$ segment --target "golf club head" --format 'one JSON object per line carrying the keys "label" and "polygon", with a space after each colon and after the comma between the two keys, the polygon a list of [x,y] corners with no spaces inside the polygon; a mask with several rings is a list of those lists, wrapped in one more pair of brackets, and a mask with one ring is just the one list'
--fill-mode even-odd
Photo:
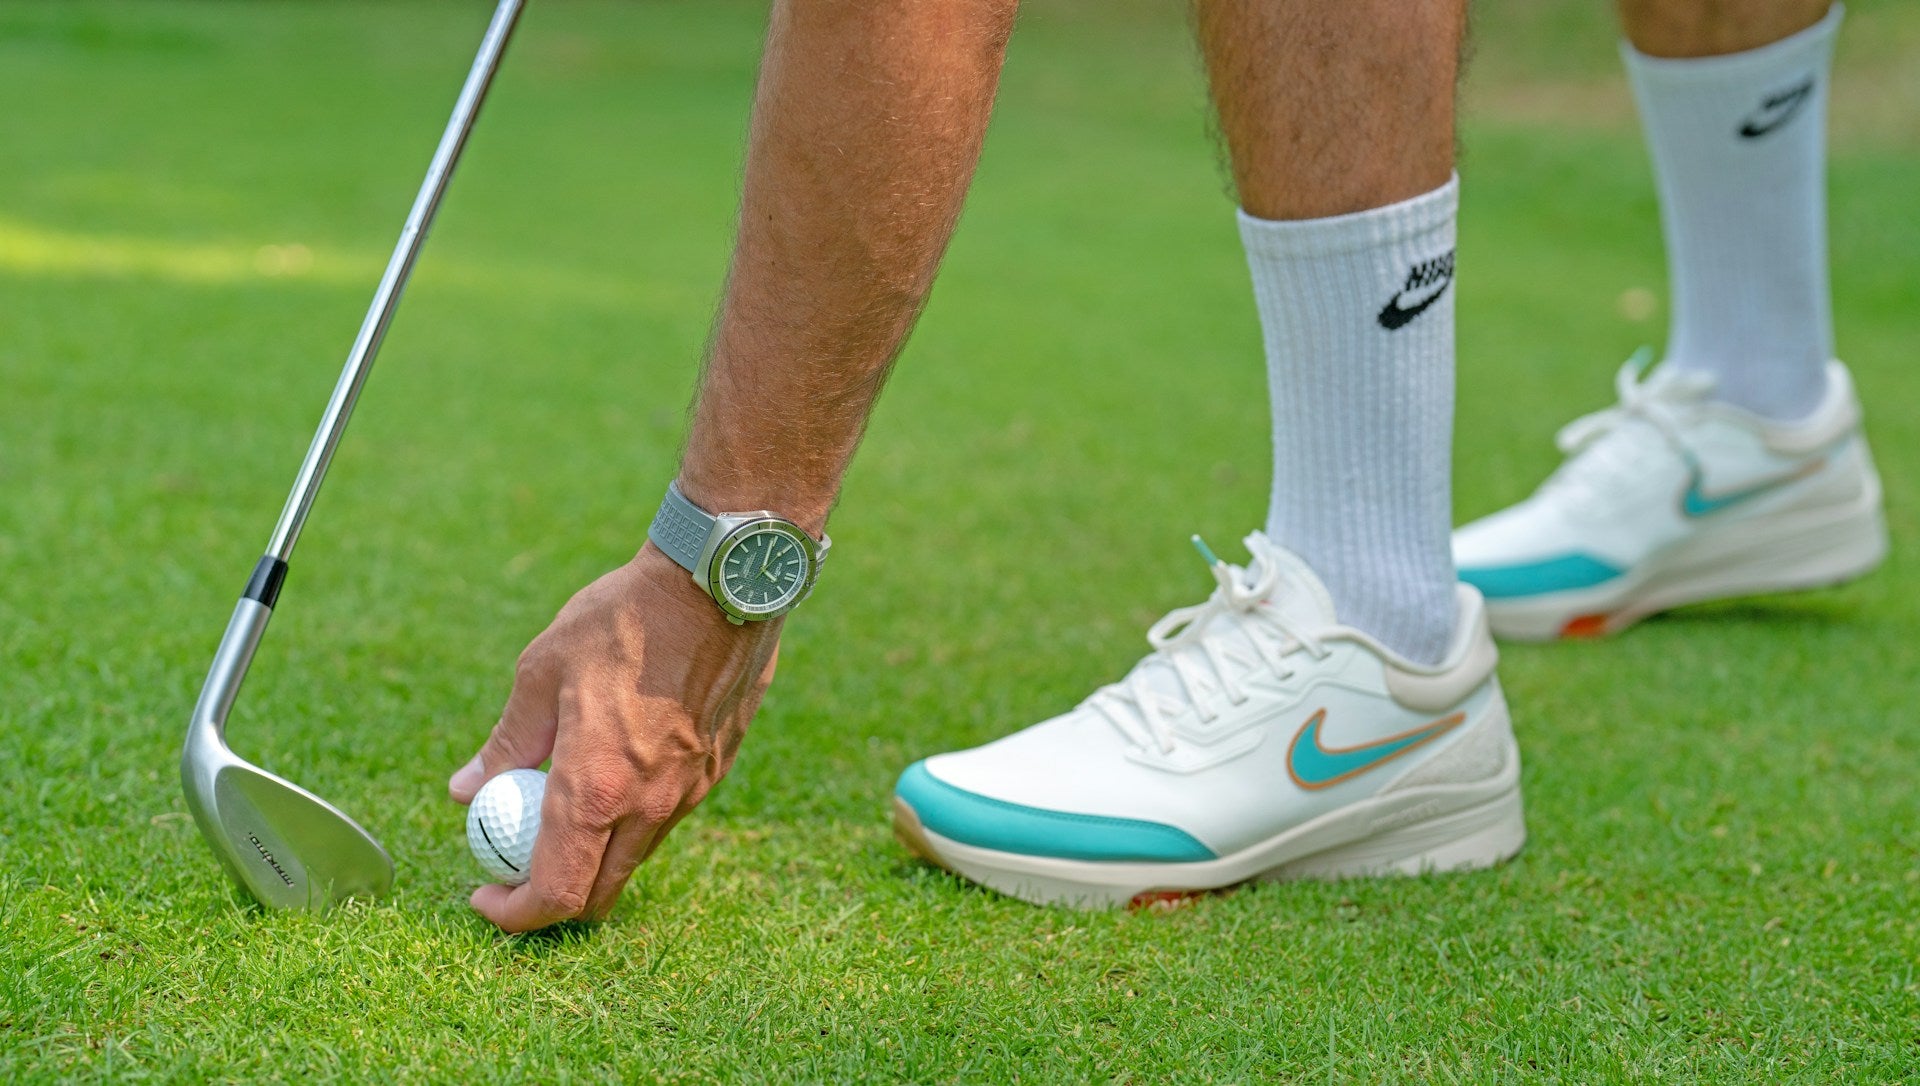
{"label": "golf club head", "polygon": [[181,763],[184,794],[204,838],[231,876],[261,904],[273,909],[319,909],[350,896],[381,896],[390,888],[394,867],[384,848],[350,816],[304,789],[237,757],[223,742],[225,718],[272,611],[257,601],[243,598],[235,611],[194,713]]}

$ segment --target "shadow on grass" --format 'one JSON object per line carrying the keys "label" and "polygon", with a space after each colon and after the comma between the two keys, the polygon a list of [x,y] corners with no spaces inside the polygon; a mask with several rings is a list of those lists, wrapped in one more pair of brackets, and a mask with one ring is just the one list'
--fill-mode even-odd
{"label": "shadow on grass", "polygon": [[[595,941],[601,931],[608,927],[610,921],[562,921],[546,928],[508,936],[500,940],[498,948],[517,957],[542,958],[561,950],[587,945]],[[476,916],[474,920],[478,924],[491,928],[484,919]]]}
{"label": "shadow on grass", "polygon": [[[1066,906],[1036,904],[999,892],[918,856],[898,853],[879,858],[887,874],[902,884],[953,896],[956,901],[981,902],[1038,910],[1064,917],[1083,915],[1083,911]],[[1204,890],[1150,890],[1137,895],[1122,907],[1127,914],[1163,914],[1181,912],[1203,902],[1229,897],[1262,881],[1256,878],[1240,883]],[[1084,911],[1096,915],[1116,911],[1107,907]]]}
{"label": "shadow on grass", "polygon": [[1649,628],[1684,630],[1690,627],[1758,626],[1845,628],[1872,624],[1861,604],[1827,596],[1768,596],[1709,602],[1691,605],[1649,617],[1643,623]]}

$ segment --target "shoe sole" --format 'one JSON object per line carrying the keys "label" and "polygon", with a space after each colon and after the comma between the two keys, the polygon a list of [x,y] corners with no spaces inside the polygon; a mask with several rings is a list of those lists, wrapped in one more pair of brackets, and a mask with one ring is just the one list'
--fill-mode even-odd
{"label": "shoe sole", "polygon": [[1863,577],[1879,567],[1889,551],[1879,479],[1871,474],[1860,496],[1840,509],[1788,510],[1744,518],[1718,530],[1703,530],[1613,582],[1596,588],[1518,599],[1488,600],[1489,623],[1496,636],[1507,640],[1536,641],[1596,638],[1615,634],[1652,615],[1694,603],[1831,587]]}
{"label": "shoe sole", "polygon": [[1224,858],[1190,863],[1092,862],[1002,852],[953,841],[927,829],[904,799],[893,797],[894,832],[908,849],[930,863],[1006,895],[1037,904],[1093,909],[1152,904],[1253,881],[1334,880],[1359,877],[1410,876],[1491,868],[1517,855],[1526,841],[1517,749],[1510,741],[1501,774],[1481,783],[1407,788],[1358,802],[1315,818]]}

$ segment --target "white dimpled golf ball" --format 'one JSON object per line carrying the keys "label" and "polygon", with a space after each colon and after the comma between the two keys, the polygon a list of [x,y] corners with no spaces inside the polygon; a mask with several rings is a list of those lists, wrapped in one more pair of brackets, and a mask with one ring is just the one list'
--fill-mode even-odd
{"label": "white dimpled golf ball", "polygon": [[482,869],[495,881],[516,886],[528,881],[534,844],[540,825],[540,810],[548,774],[536,769],[515,769],[493,777],[480,788],[470,805],[467,823],[467,837],[471,852]]}

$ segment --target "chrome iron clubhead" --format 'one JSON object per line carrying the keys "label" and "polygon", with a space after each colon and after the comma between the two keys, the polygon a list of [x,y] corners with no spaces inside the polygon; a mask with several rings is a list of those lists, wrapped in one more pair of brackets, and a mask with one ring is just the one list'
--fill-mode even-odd
{"label": "chrome iron clubhead", "polygon": [[352,818],[317,796],[234,755],[224,742],[226,721],[271,615],[294,547],[422,247],[426,235],[520,13],[524,0],[500,0],[411,210],[269,544],[229,622],[193,713],[181,764],[183,787],[189,809],[223,866],[257,901],[270,908],[319,908],[347,896],[382,896],[392,884],[393,864],[382,846]]}
{"label": "chrome iron clubhead", "polygon": [[265,602],[244,597],[236,608],[195,709],[181,763],[183,787],[190,811],[223,866],[257,901],[270,908],[322,908],[347,896],[383,896],[392,884],[393,864],[385,849],[349,815],[311,793],[236,756],[224,743],[225,720],[272,611]]}

